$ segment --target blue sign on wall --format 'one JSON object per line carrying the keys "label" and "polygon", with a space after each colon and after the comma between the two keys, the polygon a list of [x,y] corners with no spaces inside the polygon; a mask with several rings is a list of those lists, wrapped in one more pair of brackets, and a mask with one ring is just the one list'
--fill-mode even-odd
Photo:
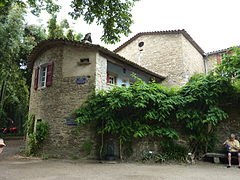
{"label": "blue sign on wall", "polygon": [[74,119],[66,119],[67,126],[68,125],[77,125],[77,124]]}
{"label": "blue sign on wall", "polygon": [[85,84],[87,81],[88,80],[87,77],[84,77],[80,78],[76,78],[75,81],[77,84]]}

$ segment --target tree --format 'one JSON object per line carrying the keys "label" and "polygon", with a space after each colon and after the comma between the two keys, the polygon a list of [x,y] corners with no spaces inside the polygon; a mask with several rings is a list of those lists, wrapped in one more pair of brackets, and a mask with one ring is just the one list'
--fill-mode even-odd
{"label": "tree", "polygon": [[[131,32],[130,27],[133,23],[131,12],[132,8],[137,0],[73,0],[71,3],[72,11],[69,13],[73,19],[77,20],[78,18],[83,17],[84,21],[90,24],[95,22],[103,27],[103,34],[101,38],[105,43],[110,43],[112,44],[116,42],[120,41],[120,35],[122,34],[126,36]],[[41,10],[45,10],[50,13],[54,14],[60,10],[60,6],[53,2],[53,0],[27,0],[27,5],[24,0],[10,0],[1,4],[5,6],[0,8],[5,12],[9,8],[12,3],[16,2],[22,6],[28,6],[32,9],[32,13],[36,15],[40,14]]]}
{"label": "tree", "polygon": [[17,119],[15,118],[23,119],[27,113],[28,109],[28,88],[26,84],[26,81],[20,68],[19,61],[21,46],[23,41],[24,27],[24,16],[23,18],[25,12],[23,8],[16,6],[10,7],[6,17],[5,15],[0,15],[0,50],[0,103],[0,119],[3,126],[7,119]]}
{"label": "tree", "polygon": [[130,14],[132,7],[133,7],[135,2],[140,0],[124,0],[126,1],[118,0],[100,0],[102,1],[96,0],[73,0],[71,6],[73,10],[70,14],[74,19],[78,19],[79,17],[83,16],[84,20],[89,24],[92,24],[95,20],[98,25],[102,25],[104,30],[101,39],[102,40],[106,43],[110,43],[112,44],[120,40],[120,35],[123,34],[126,36],[131,32],[129,27],[133,24],[132,15]]}
{"label": "tree", "polygon": [[222,55],[222,59],[221,64],[218,65],[215,71],[218,74],[222,76],[228,77],[232,79],[232,80],[236,79],[240,79],[240,48],[235,47],[229,51],[230,53]]}
{"label": "tree", "polygon": [[43,27],[35,25],[31,25],[25,24],[23,26],[24,31],[22,35],[22,43],[19,45],[20,47],[19,55],[17,61],[18,66],[19,64],[19,70],[22,71],[23,75],[26,80],[28,87],[30,87],[31,83],[31,77],[32,71],[29,67],[28,69],[28,64],[27,60],[29,55],[34,47],[41,41],[47,39],[47,34],[43,28]]}
{"label": "tree", "polygon": [[235,92],[228,78],[223,77],[219,76],[197,74],[192,76],[188,83],[179,90],[179,95],[184,98],[184,103],[179,105],[178,111],[176,113],[177,120],[181,123],[189,140],[191,152],[194,153],[202,153],[214,147],[214,132],[214,128],[220,121],[224,120],[229,116],[218,106],[227,102]]}
{"label": "tree", "polygon": [[60,24],[57,23],[57,16],[55,15],[54,14],[48,22],[48,39],[52,39],[65,38],[71,40],[75,40],[80,41],[83,36],[81,33],[76,34],[75,35],[74,30],[71,29],[67,20],[65,19],[60,22]]}

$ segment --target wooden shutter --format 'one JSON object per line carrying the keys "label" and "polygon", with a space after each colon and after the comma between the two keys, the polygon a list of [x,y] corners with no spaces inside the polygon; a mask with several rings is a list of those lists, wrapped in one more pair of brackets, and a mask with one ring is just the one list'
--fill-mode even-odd
{"label": "wooden shutter", "polygon": [[107,72],[107,80],[106,78],[107,81],[105,82],[109,83],[109,72]]}
{"label": "wooden shutter", "polygon": [[34,89],[37,89],[38,87],[39,71],[39,67],[37,67],[36,69],[35,67],[35,71],[34,84]]}
{"label": "wooden shutter", "polygon": [[53,64],[55,63],[51,62],[50,63],[49,62],[47,66],[47,70],[46,85],[47,87],[52,85],[53,70]]}

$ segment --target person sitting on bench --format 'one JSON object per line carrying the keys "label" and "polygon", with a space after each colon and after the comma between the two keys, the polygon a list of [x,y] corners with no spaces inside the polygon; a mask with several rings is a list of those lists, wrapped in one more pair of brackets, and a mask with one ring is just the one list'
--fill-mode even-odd
{"label": "person sitting on bench", "polygon": [[228,161],[228,165],[227,168],[230,168],[231,166],[231,157],[233,156],[237,156],[238,158],[238,164],[239,162],[238,168],[240,168],[240,151],[239,153],[240,147],[239,142],[240,141],[236,140],[236,136],[233,134],[231,134],[228,140],[225,141],[224,144],[227,148]]}

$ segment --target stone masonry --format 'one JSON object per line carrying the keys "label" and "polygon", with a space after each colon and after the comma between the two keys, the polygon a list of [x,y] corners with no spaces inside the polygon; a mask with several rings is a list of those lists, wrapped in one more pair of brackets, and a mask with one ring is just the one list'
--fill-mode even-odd
{"label": "stone masonry", "polygon": [[[87,99],[91,94],[98,90],[108,89],[113,87],[107,85],[107,62],[111,61],[134,72],[142,74],[149,78],[155,77],[154,73],[146,70],[140,70],[142,67],[135,68],[133,63],[128,62],[124,63],[126,60],[110,51],[96,45],[86,44],[80,42],[60,40],[49,40],[45,41],[34,49],[30,57],[30,64],[34,70],[44,64],[53,62],[53,73],[51,86],[34,88],[35,73],[32,74],[31,97],[30,95],[29,113],[35,116],[35,122],[42,121],[48,122],[50,126],[50,135],[42,149],[38,152],[51,156],[63,157],[96,158],[97,157],[97,148],[98,138],[92,125],[79,125],[76,126],[67,124],[67,119],[74,119],[74,113]],[[86,152],[84,145],[91,145],[91,152]],[[83,83],[77,83],[77,80],[83,78],[88,80]],[[88,61],[86,62],[81,62],[81,59]],[[161,81],[164,77],[159,76]],[[157,80],[159,80],[157,74],[156,76]]]}
{"label": "stone masonry", "polygon": [[[43,153],[54,156],[81,156],[85,155],[82,149],[83,142],[90,141],[95,142],[94,138],[94,134],[90,128],[80,127],[81,136],[74,136],[75,127],[71,126],[67,126],[66,121],[67,118],[71,118],[75,110],[80,107],[89,95],[91,93],[94,91],[94,86],[95,78],[94,74],[95,64],[91,64],[92,68],[89,68],[89,72],[84,72],[84,74],[78,74],[73,71],[68,72],[73,74],[69,74],[62,68],[70,65],[66,61],[75,59],[72,56],[76,53],[82,52],[80,50],[73,47],[72,51],[68,47],[62,46],[58,47],[54,47],[43,53],[35,60],[34,67],[44,62],[54,62],[53,84],[49,87],[35,90],[32,85],[31,89],[30,106],[29,112],[35,115],[36,120],[40,119],[49,123],[50,127],[50,137],[47,142],[43,149]],[[88,76],[88,83],[81,85],[79,85],[74,82],[77,77],[81,77],[83,76]]]}
{"label": "stone masonry", "polygon": [[[203,55],[187,40],[183,34],[179,33],[163,33],[165,34],[158,33],[152,34],[145,33],[147,34],[140,35],[135,38],[122,48],[115,49],[115,52],[128,59],[157,73],[167,77],[163,84],[170,86],[175,85],[181,85],[185,84],[194,73],[205,73],[205,68],[204,64]],[[143,47],[139,47],[140,42],[144,43]]]}

